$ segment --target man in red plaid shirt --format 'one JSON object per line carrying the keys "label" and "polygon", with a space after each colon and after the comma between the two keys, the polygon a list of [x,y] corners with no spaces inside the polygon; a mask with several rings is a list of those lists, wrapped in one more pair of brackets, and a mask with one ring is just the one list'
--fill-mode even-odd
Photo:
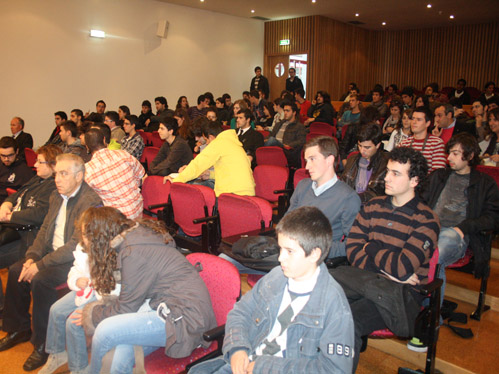
{"label": "man in red plaid shirt", "polygon": [[92,159],[86,164],[85,180],[97,193],[102,200],[105,206],[109,206],[119,209],[128,219],[135,219],[142,217],[143,201],[140,191],[141,180],[145,173],[144,169],[138,160],[125,151],[119,150],[111,150],[107,149],[105,141],[105,136],[100,129],[92,128],[85,133],[85,143],[92,155]]}

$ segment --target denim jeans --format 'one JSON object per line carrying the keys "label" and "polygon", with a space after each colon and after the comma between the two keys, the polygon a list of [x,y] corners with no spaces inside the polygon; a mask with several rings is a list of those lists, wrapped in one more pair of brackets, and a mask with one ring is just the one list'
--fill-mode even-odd
{"label": "denim jeans", "polygon": [[264,146],[276,146],[283,147],[283,144],[274,137],[273,138],[272,136],[268,138],[266,142],[265,140]]}
{"label": "denim jeans", "polygon": [[442,279],[443,281],[441,292],[441,302],[443,302],[446,282],[445,268],[463,257],[469,242],[469,238],[466,236],[462,239],[458,232],[451,227],[442,227],[438,238],[439,260],[440,268],[438,277]]}
{"label": "denim jeans", "polygon": [[234,265],[236,267],[240,274],[250,274],[261,275],[265,275],[269,272],[265,272],[253,269],[245,266],[239,262],[230,257],[223,253],[219,254],[219,257],[224,259],[228,261]]}
{"label": "denim jeans", "polygon": [[155,310],[153,311],[132,313],[116,315],[105,319],[98,324],[92,342],[91,367],[91,373],[99,374],[102,366],[102,360],[105,354],[112,349],[115,348],[111,369],[111,374],[131,373],[135,362],[133,346],[138,345],[143,346],[144,356],[148,355],[159,347],[164,347],[166,342],[166,334],[164,321],[158,317]]}
{"label": "denim jeans", "polygon": [[[69,369],[72,371],[82,370],[88,366],[88,355],[84,331],[82,326],[78,326],[72,323],[69,317],[75,310],[84,308],[84,305],[78,308],[75,304],[76,291],[72,291],[52,305],[50,311],[46,342],[46,353],[53,354],[63,352],[67,348]],[[89,302],[96,300],[94,295],[89,300]]]}

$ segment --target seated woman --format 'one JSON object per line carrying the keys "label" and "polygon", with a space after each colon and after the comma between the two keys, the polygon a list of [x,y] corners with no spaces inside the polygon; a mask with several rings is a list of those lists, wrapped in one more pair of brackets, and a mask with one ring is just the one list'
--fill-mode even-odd
{"label": "seated woman", "polygon": [[387,159],[387,154],[380,148],[382,135],[380,127],[376,124],[371,123],[362,128],[358,135],[358,145],[359,153],[351,156],[347,161],[343,174],[340,178],[358,193],[362,203],[365,203],[374,197],[384,195],[384,179],[386,171]]}
{"label": "seated woman", "polygon": [[[38,228],[41,226],[49,208],[49,197],[56,188],[54,180],[54,170],[57,155],[61,154],[62,150],[57,145],[47,145],[39,148],[37,152],[37,160],[35,164],[37,174],[33,177],[17,192],[7,197],[0,207],[0,222],[6,222],[24,225],[30,225],[34,227],[31,231],[18,231],[20,239],[14,241],[0,246],[0,269],[5,268],[19,261],[24,255],[27,249],[33,242],[38,232]],[[0,278],[0,309],[3,309],[3,297],[4,299],[2,284]],[[2,227],[2,231],[14,229]]]}
{"label": "seated woman", "polygon": [[336,112],[334,108],[331,104],[331,99],[329,94],[325,91],[318,91],[315,97],[315,101],[307,113],[309,118],[305,121],[304,125],[308,127],[311,123],[316,122],[320,122],[329,123],[330,125],[334,125],[334,118],[336,118]]}
{"label": "seated woman", "polygon": [[179,108],[181,109],[176,109],[174,113],[174,117],[177,121],[178,127],[178,135],[186,141],[193,152],[196,145],[196,140],[192,131],[192,123],[190,118],[186,110]]}
{"label": "seated woman", "polygon": [[178,124],[176,119],[171,117],[166,117],[161,120],[158,131],[158,132],[161,139],[165,140],[158,153],[149,166],[148,175],[154,175],[167,176],[172,173],[177,173],[182,166],[189,164],[193,157],[191,148],[187,142],[182,137],[177,135],[178,129]]}
{"label": "seated woman", "polygon": [[406,139],[412,134],[411,129],[412,113],[412,109],[406,109],[403,113],[402,120],[391,134],[387,147],[384,149],[390,153],[394,148],[398,147],[401,142]]}
{"label": "seated woman", "polygon": [[[230,122],[230,128],[235,130],[237,129],[236,122],[237,115],[240,110],[244,110],[250,108],[245,100],[237,100],[234,102],[233,109],[233,116]],[[254,121],[251,121],[251,124],[252,128],[256,128],[255,127]]]}
{"label": "seated woman", "polygon": [[134,345],[143,347],[145,356],[160,347],[165,347],[165,354],[174,357],[187,357],[197,346],[205,344],[202,333],[215,326],[216,322],[207,288],[196,270],[176,249],[173,240],[161,223],[148,220],[137,222],[128,219],[116,209],[108,207],[91,208],[84,212],[77,224],[81,229],[81,241],[88,257],[93,288],[101,294],[109,294],[117,282],[115,277],[119,272],[121,279],[121,289],[119,297],[110,297],[103,301],[96,301],[86,305],[82,314],[76,313],[74,320],[77,324],[82,323],[88,336],[92,336],[91,373],[101,372],[102,360],[106,353],[114,349],[111,367],[103,370],[112,373],[131,373],[135,362]]}
{"label": "seated woman", "polygon": [[401,121],[402,120],[403,104],[396,100],[395,100],[390,103],[390,116],[388,117],[383,125],[383,134],[386,135],[386,139],[388,139],[390,135],[394,130],[395,128],[400,127]]}
{"label": "seated woman", "polygon": [[275,115],[274,107],[274,103],[270,102],[266,102],[263,108],[264,113],[265,117],[261,118],[257,124],[256,125],[256,129],[259,130],[263,130],[267,128],[271,128],[272,127]]}
{"label": "seated woman", "polygon": [[490,136],[489,144],[483,155],[483,164],[491,166],[497,166],[499,163],[499,108],[494,108],[488,112],[488,124],[492,133],[491,138]]}

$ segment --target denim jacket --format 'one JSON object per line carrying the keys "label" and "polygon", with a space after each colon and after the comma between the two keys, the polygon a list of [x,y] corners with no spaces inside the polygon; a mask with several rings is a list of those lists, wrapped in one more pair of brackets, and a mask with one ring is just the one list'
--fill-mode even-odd
{"label": "denim jacket", "polygon": [[[288,328],[287,337],[286,357],[264,356],[256,357],[253,373],[352,373],[354,342],[354,325],[349,305],[342,289],[330,275],[322,263],[317,283],[308,302]],[[249,355],[254,354],[255,350],[267,336],[272,328],[281,302],[287,281],[280,267],[276,267],[256,284],[235,306],[228,316],[225,330],[226,334],[223,347],[224,356],[201,364],[192,369],[189,373],[230,373],[230,356],[237,350],[246,350]]]}

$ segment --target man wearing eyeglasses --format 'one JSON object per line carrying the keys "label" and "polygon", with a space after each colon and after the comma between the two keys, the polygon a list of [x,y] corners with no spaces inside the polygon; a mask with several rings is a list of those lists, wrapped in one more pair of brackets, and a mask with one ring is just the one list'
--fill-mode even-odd
{"label": "man wearing eyeglasses", "polygon": [[18,189],[32,178],[34,174],[33,170],[26,165],[26,163],[18,158],[18,145],[15,139],[11,137],[1,137],[0,142],[0,205],[8,195],[6,190],[7,188]]}
{"label": "man wearing eyeglasses", "polygon": [[[4,351],[30,339],[35,348],[24,364],[23,369],[27,371],[35,370],[46,363],[48,355],[45,351],[45,343],[50,307],[57,299],[57,287],[65,282],[74,259],[73,253],[79,240],[80,230],[75,224],[83,211],[91,207],[102,205],[102,201],[94,190],[84,181],[85,165],[81,157],[73,154],[62,154],[57,156],[55,170],[55,182],[57,190],[50,196],[49,209],[41,227],[32,245],[27,249],[25,257],[10,267],[8,277],[3,315],[3,331],[8,332],[0,341],[0,351]],[[31,299],[33,299],[32,320],[29,311]],[[30,326],[33,325],[33,334]]]}

